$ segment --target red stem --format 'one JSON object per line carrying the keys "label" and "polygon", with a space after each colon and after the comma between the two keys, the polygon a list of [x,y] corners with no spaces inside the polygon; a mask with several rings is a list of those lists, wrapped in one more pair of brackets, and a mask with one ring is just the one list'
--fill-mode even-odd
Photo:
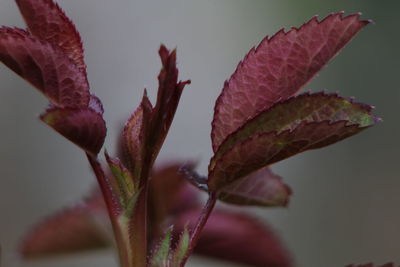
{"label": "red stem", "polygon": [[217,194],[215,193],[210,193],[208,200],[206,204],[203,208],[202,212],[198,220],[194,230],[191,235],[189,247],[180,265],[180,267],[184,267],[189,257],[192,253],[199,239],[203,229],[206,224],[211,213],[216,203],[217,199]]}
{"label": "red stem", "polygon": [[117,221],[118,212],[119,208],[117,203],[118,203],[112,191],[111,186],[101,166],[96,157],[88,153],[86,153],[90,165],[94,172],[102,193],[106,204],[109,216],[118,248],[119,258],[123,267],[130,267],[129,260],[129,248],[124,240],[123,234],[121,230]]}

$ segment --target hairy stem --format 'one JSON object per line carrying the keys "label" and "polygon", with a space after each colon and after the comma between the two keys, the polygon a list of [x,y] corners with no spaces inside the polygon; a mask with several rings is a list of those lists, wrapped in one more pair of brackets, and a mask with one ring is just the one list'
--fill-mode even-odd
{"label": "hairy stem", "polygon": [[199,239],[203,229],[206,224],[211,213],[216,203],[217,199],[217,194],[212,192],[209,196],[208,200],[206,204],[203,208],[202,212],[191,235],[189,247],[180,265],[180,267],[184,267],[189,257],[192,253]]}
{"label": "hairy stem", "polygon": [[131,243],[132,266],[146,266],[147,256],[147,237],[148,239],[147,230],[147,209],[148,187],[146,183],[141,189],[141,192],[138,198],[133,215],[133,217],[129,219],[129,228],[130,230],[129,235],[130,245]]}
{"label": "hairy stem", "polygon": [[112,226],[118,250],[120,261],[122,267],[131,267],[129,256],[130,252],[130,248],[125,239],[124,234],[117,219],[118,217],[117,210],[118,212],[117,202],[111,188],[111,186],[100,164],[95,156],[86,153],[90,165],[94,172],[104,198],[109,216]]}

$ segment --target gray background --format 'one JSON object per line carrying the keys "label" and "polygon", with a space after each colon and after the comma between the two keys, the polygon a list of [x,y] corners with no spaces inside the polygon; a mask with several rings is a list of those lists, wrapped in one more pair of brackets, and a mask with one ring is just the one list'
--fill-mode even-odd
{"label": "gray background", "polygon": [[[344,1],[200,0],[142,0],[60,0],[59,3],[76,24],[84,40],[91,90],[102,99],[109,130],[105,147],[112,153],[119,126],[138,103],[144,86],[149,89],[153,100],[157,83],[155,79],[160,67],[157,51],[161,41],[171,48],[178,47],[178,60],[182,78],[192,78],[192,84],[185,91],[172,128],[159,159],[192,158],[200,160],[200,171],[205,173],[211,150],[209,134],[214,102],[220,91],[224,81],[234,70],[239,60],[266,35],[271,35],[282,27],[299,26],[313,15],[318,14],[323,17],[329,13],[344,10],[348,13],[362,11],[364,18],[373,19],[376,24],[368,26],[306,89],[338,91],[345,96],[356,96],[357,100],[377,106],[376,113],[383,118],[384,122],[350,139],[325,149],[309,152],[277,164],[274,168],[292,187],[294,194],[288,209],[251,209],[267,220],[278,231],[292,253],[297,265],[305,267],[335,266],[372,261],[381,264],[388,261],[400,263],[399,244],[400,169],[399,165],[400,133],[398,104],[400,99],[399,86],[400,57],[399,16],[399,1]],[[58,258],[43,262],[21,263],[15,250],[19,240],[31,225],[50,213],[74,202],[88,191],[94,181],[82,152],[38,120],[37,116],[46,106],[45,98],[1,64],[0,69],[0,120],[1,124],[0,141],[0,240],[3,250],[3,267],[24,266],[31,267],[118,266],[112,251],[85,254],[69,258]],[[0,0],[0,24],[22,26],[22,21],[13,0]],[[207,262],[197,258],[191,262],[192,266],[223,266],[223,264]]]}

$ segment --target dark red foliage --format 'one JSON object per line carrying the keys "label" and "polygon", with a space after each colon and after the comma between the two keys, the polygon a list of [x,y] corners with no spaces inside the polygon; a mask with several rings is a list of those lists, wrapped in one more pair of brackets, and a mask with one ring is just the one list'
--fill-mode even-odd
{"label": "dark red foliage", "polygon": [[370,22],[359,19],[360,15],[356,14],[343,17],[343,12],[331,14],[320,22],[316,16],[299,28],[293,28],[286,33],[283,29],[271,37],[266,37],[257,48],[252,49],[238,66],[231,78],[226,82],[223,90],[216,102],[212,133],[213,149],[215,153],[219,146],[226,137],[259,112],[267,109],[275,103],[286,99],[295,94],[320,71],[322,67],[344,47],[358,31]]}
{"label": "dark red foliage", "polygon": [[[207,256],[226,260],[241,264],[264,267],[287,267],[292,266],[291,260],[288,253],[272,230],[266,227],[266,225],[262,224],[252,217],[247,215],[223,211],[214,211],[210,217],[202,233],[198,243],[195,249],[195,253]],[[175,225],[177,233],[183,230],[184,225],[188,222],[190,227],[194,226],[201,210],[192,210],[183,214],[175,221]]]}

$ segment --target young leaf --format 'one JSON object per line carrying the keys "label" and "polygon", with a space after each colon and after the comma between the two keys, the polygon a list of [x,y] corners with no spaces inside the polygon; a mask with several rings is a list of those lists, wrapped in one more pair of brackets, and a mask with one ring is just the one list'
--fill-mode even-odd
{"label": "young leaf", "polygon": [[175,114],[181,95],[185,85],[190,84],[190,81],[178,81],[178,70],[176,66],[176,49],[170,52],[165,46],[161,45],[159,52],[162,64],[162,68],[158,77],[159,85],[156,104],[153,110],[152,121],[152,128],[150,144],[152,147],[152,159],[154,161],[165,139]]}
{"label": "young leaf", "polygon": [[168,266],[170,252],[171,248],[171,237],[173,228],[171,226],[167,231],[164,238],[155,250],[150,260],[150,267],[161,267]]}
{"label": "young leaf", "polygon": [[106,217],[106,212],[104,202],[98,191],[79,205],[66,209],[51,216],[33,228],[24,239],[21,245],[21,253],[24,258],[36,258],[59,254],[71,253],[104,248],[111,246],[111,240],[108,231],[110,227],[109,222]]}
{"label": "young leaf", "polygon": [[266,167],[252,173],[245,177],[236,181],[222,189],[219,195],[219,199],[230,204],[243,205],[250,205],[270,207],[287,206],[292,191],[289,186],[284,183],[283,182],[281,177],[275,174],[267,167]]}
{"label": "young leaf", "polygon": [[73,62],[60,48],[38,39],[30,35],[26,31],[19,29],[4,27],[0,27],[0,61],[11,69],[38,89],[55,105],[60,107],[81,108],[88,106],[90,96],[89,91],[89,87],[85,76],[77,67]]}
{"label": "young leaf", "polygon": [[124,157],[128,159],[128,165],[133,172],[133,177],[139,179],[145,155],[146,150],[145,148],[148,137],[149,123],[151,119],[152,106],[147,96],[147,93],[145,89],[141,103],[126,123],[122,133],[123,141]]}
{"label": "young leaf", "polygon": [[187,226],[185,226],[183,231],[180,236],[179,240],[177,243],[176,247],[173,252],[171,258],[170,266],[173,267],[177,267],[181,266],[181,263],[186,253],[189,248],[190,239],[190,235]]}
{"label": "young leaf", "polygon": [[51,0],[15,0],[18,6],[31,34],[35,36],[39,39],[44,40],[52,44],[60,47],[71,59],[80,70],[86,75],[85,67],[86,68],[83,57],[83,48],[81,38],[73,23],[71,21],[64,13],[58,5]]}
{"label": "young leaf", "polygon": [[73,109],[65,108],[67,109],[55,108],[54,107],[49,109],[39,117],[43,121],[62,135],[89,153],[94,155],[98,154],[104,142],[106,134],[106,129],[105,122],[100,114],[90,108],[84,109]]}
{"label": "young leaf", "polygon": [[120,197],[120,200],[123,207],[126,207],[128,204],[128,200],[132,198],[132,197],[138,190],[138,184],[135,184],[135,181],[130,172],[118,159],[114,159],[109,156],[107,152],[105,152],[105,156],[113,176],[114,176]]}
{"label": "young leaf", "polygon": [[210,162],[208,183],[210,190],[217,190],[258,169],[310,149],[318,148],[332,144],[353,135],[374,124],[378,120],[371,113],[371,107],[363,104],[354,103],[349,100],[332,95],[319,93],[302,95],[277,104],[267,111],[260,114],[226,139]]}
{"label": "young leaf", "polygon": [[332,144],[358,133],[367,127],[360,127],[356,124],[351,125],[347,125],[347,121],[339,121],[335,122],[325,121],[321,122],[303,122],[297,126],[293,131],[289,129],[279,133],[273,131],[257,134],[242,142],[235,145],[232,149],[225,153],[221,159],[216,162],[215,167],[209,174],[208,185],[211,191],[219,190],[240,178],[245,176],[254,171],[266,166],[307,150],[319,148]]}
{"label": "young leaf", "polygon": [[265,38],[257,48],[253,48],[239,64],[235,72],[225,84],[221,94],[216,101],[214,117],[212,124],[212,141],[214,153],[228,135],[233,132],[249,119],[255,116],[259,112],[268,108],[278,101],[285,100],[296,93],[320,71],[322,67],[344,47],[358,31],[370,22],[359,19],[360,15],[356,14],[342,17],[343,12],[332,14],[320,21],[315,17],[299,28],[292,28],[289,32],[280,31],[270,38]]}
{"label": "young leaf", "polygon": [[[291,260],[288,253],[275,233],[268,227],[262,224],[255,219],[247,215],[230,212],[214,211],[211,215],[201,235],[194,252],[204,256],[212,257],[224,260],[230,261],[236,264],[265,267],[265,266],[278,267],[287,267],[292,266]],[[176,218],[174,231],[178,234],[182,231],[187,223],[189,223],[189,228],[193,228],[196,222],[197,217],[200,211],[193,210],[187,212]]]}
{"label": "young leaf", "polygon": [[373,125],[378,119],[371,114],[372,107],[361,103],[354,103],[351,99],[347,99],[334,94],[326,94],[321,92],[319,93],[306,93],[275,104],[270,108],[261,112],[256,116],[248,121],[236,131],[227,137],[221,145],[212,160],[209,168],[213,170],[215,162],[221,158],[225,152],[232,148],[236,144],[245,140],[256,134],[271,131],[275,131],[279,133],[285,130],[294,130],[301,122],[318,122],[327,121],[334,122],[342,120],[347,121],[347,125],[357,124],[361,127],[367,127]]}

